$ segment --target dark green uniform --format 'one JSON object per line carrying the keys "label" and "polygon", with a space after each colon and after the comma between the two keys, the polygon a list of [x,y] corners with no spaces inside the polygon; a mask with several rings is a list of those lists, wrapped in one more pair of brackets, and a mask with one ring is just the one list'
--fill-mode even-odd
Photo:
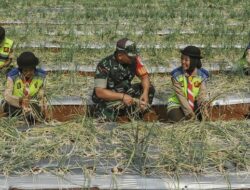
{"label": "dark green uniform", "polygon": [[[102,60],[97,66],[95,77],[95,87],[99,87],[108,89],[117,92],[121,93],[125,93],[135,98],[139,98],[143,91],[141,83],[131,84],[131,82],[135,76],[142,76],[149,73],[145,72],[140,72],[144,70],[146,71],[142,64],[138,68],[138,64],[134,61],[130,64],[121,64],[116,60],[114,55],[110,55]],[[100,117],[100,114],[107,119],[111,120],[115,120],[117,116],[127,114],[129,115],[136,111],[136,106],[126,106],[120,101],[106,101],[97,97],[94,90],[92,97],[93,102],[97,104],[96,108],[96,112]],[[155,90],[152,85],[149,90],[149,103],[151,104],[153,99]]]}

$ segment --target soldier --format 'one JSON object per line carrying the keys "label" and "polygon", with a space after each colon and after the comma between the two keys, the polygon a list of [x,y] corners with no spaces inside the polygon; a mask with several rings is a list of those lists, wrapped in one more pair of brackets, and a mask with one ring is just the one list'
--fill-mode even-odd
{"label": "soldier", "polygon": [[171,72],[174,94],[169,98],[168,103],[168,107],[167,114],[169,122],[177,122],[186,119],[191,119],[197,117],[201,120],[201,114],[204,113],[203,116],[206,117],[208,116],[206,106],[207,104],[206,99],[207,95],[206,88],[206,82],[209,76],[207,71],[200,66],[202,66],[201,61],[201,54],[200,49],[194,46],[188,46],[181,51],[182,55],[181,56],[181,64],[183,65],[175,69]]}
{"label": "soldier", "polygon": [[2,105],[4,112],[8,113],[9,116],[15,116],[19,115],[23,113],[25,117],[28,121],[33,123],[36,119],[40,119],[45,116],[47,116],[47,110],[45,97],[44,92],[44,82],[46,74],[44,70],[36,68],[39,63],[38,58],[31,52],[23,52],[17,59],[18,68],[13,68],[7,75],[7,86],[4,92],[4,101]]}
{"label": "soldier", "polygon": [[[142,63],[136,47],[136,44],[127,38],[124,38],[117,41],[116,47],[116,51],[111,55],[101,60],[97,67],[95,75],[94,85],[94,89],[92,97],[93,102],[97,103],[97,113],[107,120],[115,121],[117,118],[117,116],[131,115],[136,110],[137,106],[135,106],[137,101],[141,113],[145,112],[144,113],[145,118],[149,113],[154,115],[154,112],[148,110],[148,105],[152,103],[155,91],[153,86],[150,84],[149,75],[146,69]],[[131,84],[131,82],[135,75],[141,79],[141,83]],[[135,114],[131,116],[135,117]],[[138,98],[138,101],[135,99]]]}
{"label": "soldier", "polygon": [[6,73],[11,69],[10,66],[11,63],[13,58],[13,48],[12,50],[13,45],[13,41],[5,37],[5,30],[4,28],[0,26],[0,69],[5,73]]}

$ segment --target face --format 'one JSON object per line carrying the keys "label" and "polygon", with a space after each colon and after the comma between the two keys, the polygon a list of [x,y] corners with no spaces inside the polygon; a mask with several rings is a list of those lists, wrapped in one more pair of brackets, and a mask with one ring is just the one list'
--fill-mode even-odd
{"label": "face", "polygon": [[25,78],[29,78],[30,79],[34,76],[35,72],[35,69],[33,68],[23,68],[22,70],[22,74]]}
{"label": "face", "polygon": [[125,53],[118,53],[117,59],[121,62],[127,64],[131,64],[133,59],[136,57],[133,57],[129,56]]}
{"label": "face", "polygon": [[181,55],[181,63],[184,70],[187,70],[189,68],[190,64],[190,57],[185,55]]}
{"label": "face", "polygon": [[250,49],[248,49],[246,53],[246,60],[250,66]]}

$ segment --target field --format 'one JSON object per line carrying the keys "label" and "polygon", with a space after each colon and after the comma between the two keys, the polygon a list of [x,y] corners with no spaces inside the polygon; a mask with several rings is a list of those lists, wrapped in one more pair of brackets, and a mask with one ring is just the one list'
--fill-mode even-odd
{"label": "field", "polygon": [[[141,49],[141,53],[146,61],[153,65],[159,64],[164,65],[170,64],[172,60],[179,60],[179,49],[185,47],[186,44],[195,44],[203,48],[204,62],[234,62],[242,56],[244,49],[248,43],[250,34],[247,26],[249,26],[249,2],[244,0],[240,1],[204,1],[196,2],[188,1],[184,2],[178,1],[160,1],[156,0],[152,1],[138,1],[130,0],[118,2],[114,1],[109,2],[85,1],[52,1],[37,1],[31,2],[23,1],[16,3],[8,1],[1,11],[1,20],[8,31],[8,35],[14,39],[16,43],[16,49],[17,55],[26,49],[34,49],[35,53],[40,57],[42,62],[46,64],[59,64],[63,62],[73,62],[77,64],[94,64],[99,60],[114,50],[115,42],[120,38],[126,36],[136,41]],[[55,53],[60,47],[65,48]]]}
{"label": "field", "polygon": [[[15,41],[15,59],[22,51],[32,51],[40,59],[41,67],[50,67],[70,65],[78,66],[83,65],[94,66],[100,60],[114,51],[116,41],[121,38],[127,37],[137,42],[146,67],[179,65],[180,57],[179,50],[188,45],[196,45],[201,48],[203,57],[202,61],[204,66],[208,67],[217,64],[222,68],[229,67],[234,69],[235,73],[228,73],[212,74],[208,85],[208,90],[211,98],[224,94],[244,91],[250,93],[250,78],[241,74],[238,63],[250,39],[250,2],[246,0],[192,0],[125,0],[116,1],[78,0],[45,0],[21,1],[7,0],[1,2],[0,17],[0,23],[6,30],[6,35]],[[79,117],[65,123],[52,121],[27,130],[24,123],[16,118],[1,118],[0,123],[0,173],[4,175],[16,174],[20,175],[51,172],[59,175],[78,170],[85,174],[96,173],[109,174],[112,168],[122,168],[120,172],[156,176],[193,173],[211,174],[218,173],[225,175],[229,172],[249,172],[250,166],[250,121],[246,119],[241,121],[189,122],[173,125],[159,122],[151,123],[135,121],[126,124],[110,123],[99,123],[96,119],[85,117]],[[79,96],[86,98],[92,93],[93,77],[80,75],[73,72],[66,74],[59,72],[48,74],[46,86],[48,98],[64,96]],[[156,88],[158,97],[167,99],[166,95],[171,89],[170,76],[153,74],[150,79]],[[4,90],[5,76],[1,75],[0,90]]]}

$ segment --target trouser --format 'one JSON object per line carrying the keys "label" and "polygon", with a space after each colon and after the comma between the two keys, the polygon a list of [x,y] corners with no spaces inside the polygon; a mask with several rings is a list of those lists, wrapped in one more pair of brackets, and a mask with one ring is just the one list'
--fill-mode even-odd
{"label": "trouser", "polygon": [[[140,118],[142,116],[143,112],[139,109],[137,105],[126,106],[120,101],[104,101],[102,100],[96,104],[96,116],[98,117],[102,116],[103,118],[107,120],[114,121],[116,120],[118,116],[122,116],[126,115],[130,117],[136,118]],[[143,89],[141,83],[137,83],[132,85],[131,86],[127,91],[118,91],[127,94],[134,98],[138,98],[142,95]],[[152,104],[153,99],[155,92],[155,90],[153,86],[151,86],[150,85],[148,97],[149,95],[149,104]],[[143,111],[146,112],[150,110],[148,110]]]}
{"label": "trouser", "polygon": [[[177,107],[170,109],[167,113],[167,115],[168,121],[173,123],[185,120],[185,115],[180,105],[179,107]],[[201,121],[202,120],[202,116],[201,111],[197,103],[197,101],[195,101],[194,104],[194,111],[197,119]]]}
{"label": "trouser", "polygon": [[40,120],[45,117],[44,116],[39,105],[36,103],[31,103],[30,106],[32,109],[33,110],[29,113],[25,113],[24,115],[22,108],[20,108],[10,105],[8,102],[4,101],[2,103],[4,112],[8,114],[8,116],[13,117],[17,116],[21,116],[21,115],[25,117],[25,118],[29,123],[33,123],[37,120]]}
{"label": "trouser", "polygon": [[181,107],[178,107],[174,108],[168,111],[167,113],[167,117],[169,122],[173,123],[185,120],[185,116],[183,110],[182,111]]}

